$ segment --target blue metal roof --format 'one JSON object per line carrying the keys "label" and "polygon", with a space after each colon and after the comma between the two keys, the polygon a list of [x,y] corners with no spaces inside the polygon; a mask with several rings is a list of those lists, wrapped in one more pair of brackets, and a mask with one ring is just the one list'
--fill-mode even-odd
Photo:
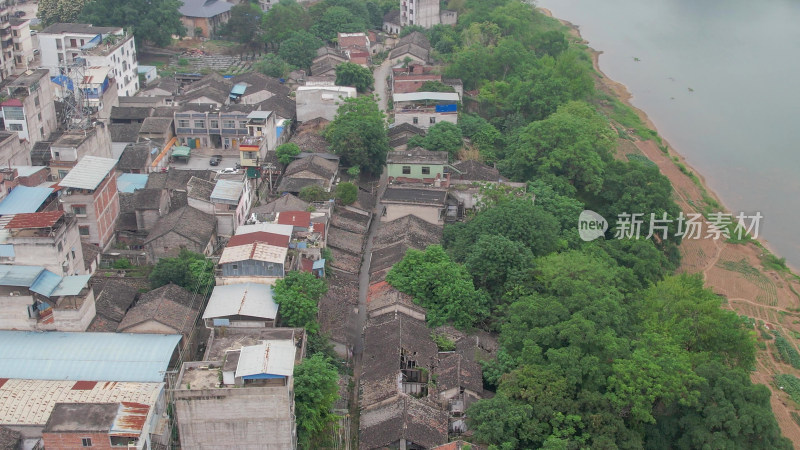
{"label": "blue metal roof", "polygon": [[12,378],[58,380],[162,382],[177,343],[181,340],[180,335],[168,335],[117,333],[87,333],[0,331],[0,378]]}
{"label": "blue metal roof", "polygon": [[20,286],[29,287],[34,284],[44,268],[40,266],[27,266],[5,265],[0,265],[0,286]]}
{"label": "blue metal roof", "polygon": [[325,266],[325,259],[321,259],[313,262],[312,266],[312,270],[321,269],[323,269]]}
{"label": "blue metal roof", "polygon": [[0,257],[11,258],[15,257],[15,253],[14,251],[13,244],[4,244],[0,245]]}
{"label": "blue metal roof", "polygon": [[48,270],[44,270],[37,278],[34,283],[30,286],[30,290],[45,296],[50,297],[52,293],[62,281],[62,277]]}
{"label": "blue metal roof", "polygon": [[243,83],[238,83],[232,87],[231,92],[231,96],[240,96],[244,94],[246,90],[247,86],[247,84]]}
{"label": "blue metal roof", "polygon": [[118,192],[133,193],[137,189],[144,189],[148,178],[148,174],[136,174],[124,173],[119,175],[117,180]]}
{"label": "blue metal roof", "polygon": [[92,275],[76,275],[74,276],[66,276],[62,278],[60,282],[50,294],[49,296],[53,297],[75,295],[79,294],[87,284]]}
{"label": "blue metal roof", "polygon": [[53,191],[51,188],[20,186],[14,188],[0,204],[0,215],[36,212],[39,208]]}

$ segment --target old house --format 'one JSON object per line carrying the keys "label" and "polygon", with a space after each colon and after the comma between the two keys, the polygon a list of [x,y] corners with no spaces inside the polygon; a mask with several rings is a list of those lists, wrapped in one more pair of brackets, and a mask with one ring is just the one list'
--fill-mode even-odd
{"label": "old house", "polygon": [[215,217],[190,206],[183,206],[161,218],[152,229],[144,241],[144,247],[150,261],[154,263],[162,257],[176,257],[184,249],[207,255],[212,254],[217,243],[217,221]]}
{"label": "old house", "polygon": [[289,248],[275,246],[262,242],[255,242],[251,244],[225,247],[218,263],[217,280],[218,285],[234,284],[248,282],[253,282],[265,284],[273,284],[279,279],[284,277],[285,273],[284,266]]}
{"label": "old house", "polygon": [[380,281],[369,286],[367,302],[368,317],[372,319],[385,314],[396,314],[401,313],[407,316],[421,321],[425,321],[426,317],[425,309],[415,304],[412,297],[399,291],[384,281]]}
{"label": "old house", "polygon": [[149,168],[157,151],[160,149],[149,142],[142,142],[135,144],[128,144],[119,159],[116,167],[121,173],[144,174],[149,173]]}
{"label": "old house", "polygon": [[168,117],[146,117],[142,123],[138,133],[140,138],[144,140],[151,140],[162,144],[170,141],[174,135],[173,125],[174,121],[172,114]]}
{"label": "old house", "polygon": [[54,179],[62,178],[81,161],[88,156],[104,158],[112,158],[112,145],[108,129],[101,125],[82,131],[69,131],[64,133],[50,145],[51,157],[49,163],[51,174]]}
{"label": "old house", "polygon": [[90,447],[95,448],[113,448],[123,446],[128,449],[139,449],[150,448],[150,433],[155,431],[158,417],[148,404],[124,401],[116,403],[56,403],[42,431],[42,438],[45,448],[66,449]]}
{"label": "old house", "polygon": [[392,9],[384,15],[383,19],[383,23],[382,27],[383,31],[389,34],[399,34],[403,26],[401,23],[401,11],[398,9]]}
{"label": "old house", "polygon": [[188,31],[189,36],[210,38],[215,36],[219,31],[220,27],[227,23],[230,17],[230,10],[235,5],[223,0],[185,0],[180,7],[179,11],[182,16],[181,20]]}
{"label": "old house", "polygon": [[426,129],[444,121],[457,124],[458,114],[458,105],[460,98],[457,93],[437,92],[415,92],[403,94],[396,94],[394,98],[395,123],[399,124],[406,123]]}
{"label": "old house", "polygon": [[260,215],[267,215],[287,211],[306,211],[309,207],[310,203],[306,202],[291,194],[286,194],[273,201],[266,204],[255,207],[251,209],[251,212]]}
{"label": "old house", "polygon": [[16,214],[6,224],[4,230],[0,231],[0,247],[3,251],[0,261],[1,264],[41,265],[52,272],[61,275],[82,275],[87,273],[83,259],[83,255],[76,217],[59,210],[43,212]]}
{"label": "old house", "polygon": [[101,290],[96,293],[95,305],[96,313],[94,318],[87,330],[93,332],[116,332],[117,328],[127,312],[133,305],[138,295],[138,289],[130,283],[116,279],[110,279],[101,284]]}
{"label": "old house", "polygon": [[[348,61],[348,58],[346,54],[340,50],[325,46],[318,49],[317,52],[317,56],[312,60],[311,73],[314,77],[330,76],[335,77],[335,70],[338,65]],[[308,84],[308,80],[305,86],[310,86],[314,84]]]}
{"label": "old house", "polygon": [[381,222],[389,222],[409,214],[414,215],[432,224],[442,224],[444,220],[447,194],[446,190],[436,189],[408,188],[387,188],[380,203],[384,206]]}
{"label": "old house", "polygon": [[148,231],[153,229],[161,218],[169,213],[169,196],[166,190],[145,188],[136,190],[134,194],[134,207],[136,218],[136,226],[138,231]]}
{"label": "old house", "polygon": [[77,219],[79,233],[81,238],[104,249],[113,241],[115,225],[120,210],[119,199],[114,170],[116,163],[114,159],[91,156],[86,156],[78,162],[75,166],[59,183],[62,193],[60,199],[63,210],[74,214]]}
{"label": "old house", "polygon": [[448,152],[429,151],[418,147],[411,150],[390,152],[387,156],[387,170],[389,183],[422,183],[447,187],[450,175],[444,169],[450,167],[448,163]]}
{"label": "old house", "polygon": [[171,283],[148,292],[141,294],[135,305],[127,311],[117,328],[117,332],[134,333],[173,334],[179,334],[183,336],[184,343],[189,339],[189,335],[199,312],[201,300],[188,291],[177,285]]}
{"label": "old house", "polygon": [[284,171],[283,177],[277,189],[280,192],[286,192],[294,194],[298,193],[304,186],[316,185],[321,187],[326,191],[331,191],[338,168],[338,160],[330,160],[318,155],[314,155],[294,160],[287,167]]}
{"label": "old house", "polygon": [[425,35],[419,32],[412,32],[398,41],[395,47],[389,54],[389,59],[395,67],[412,62],[426,64],[430,59],[431,44]]}
{"label": "old house", "polygon": [[[261,104],[260,103],[273,97],[280,97],[287,98],[291,90],[277,78],[269,77],[258,72],[248,72],[234,76],[231,80],[234,86],[241,86],[235,92],[231,88],[230,99],[232,102],[251,105]],[[240,89],[242,92],[238,93]]]}
{"label": "old house", "polygon": [[446,443],[448,439],[448,422],[447,413],[426,401],[407,396],[398,396],[385,403],[378,404],[362,409],[360,419],[360,431],[359,435],[360,449],[367,450],[390,448],[427,449]]}
{"label": "old house", "polygon": [[338,110],[339,105],[347,98],[355,98],[357,94],[356,88],[352,87],[338,86],[301,86],[297,88],[296,95],[297,120],[301,122],[321,117],[330,120],[334,119]]}
{"label": "old house", "polygon": [[407,150],[407,143],[410,138],[414,136],[425,136],[425,130],[412,124],[403,123],[401,124],[395,124],[389,128],[388,132],[389,144],[395,151]]}
{"label": "old house", "polygon": [[207,328],[220,327],[274,327],[278,310],[278,306],[273,299],[272,286],[258,283],[248,283],[215,286],[212,292],[202,316]]}
{"label": "old house", "polygon": [[204,360],[184,363],[178,376],[174,393],[175,411],[182,448],[228,448],[233,441],[238,450],[282,450],[296,447],[294,391],[294,367],[302,361],[305,353],[305,336],[302,329],[277,328],[241,328],[231,327],[222,335],[212,334]]}
{"label": "old house", "polygon": [[436,244],[441,242],[443,230],[441,225],[432,224],[414,215],[410,214],[391,221],[382,222],[373,240],[373,244],[370,271],[371,282],[382,281],[390,268],[403,259],[408,249],[424,250],[430,245]]}

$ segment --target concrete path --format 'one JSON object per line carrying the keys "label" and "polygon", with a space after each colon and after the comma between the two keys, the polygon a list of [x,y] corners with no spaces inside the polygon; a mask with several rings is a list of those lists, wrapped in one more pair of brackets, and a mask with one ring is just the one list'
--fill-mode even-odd
{"label": "concrete path", "polygon": [[379,66],[375,69],[374,74],[375,81],[374,86],[374,93],[378,95],[379,99],[379,109],[388,115],[388,99],[390,91],[386,78],[391,74],[391,61],[387,59]]}

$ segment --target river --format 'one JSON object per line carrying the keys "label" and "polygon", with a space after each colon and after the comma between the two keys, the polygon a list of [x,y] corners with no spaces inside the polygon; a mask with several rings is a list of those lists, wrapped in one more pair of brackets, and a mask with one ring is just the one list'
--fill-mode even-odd
{"label": "river", "polygon": [[800,241],[794,224],[800,224],[800,30],[800,0],[766,0],[762,3],[740,0],[538,0],[537,6],[547,8],[557,17],[575,23],[591,47],[604,53],[599,58],[601,70],[610,78],[626,85],[633,96],[631,102],[648,114],[660,133],[706,180],[708,185],[732,212],[762,213],[758,235],[794,268],[800,267]]}

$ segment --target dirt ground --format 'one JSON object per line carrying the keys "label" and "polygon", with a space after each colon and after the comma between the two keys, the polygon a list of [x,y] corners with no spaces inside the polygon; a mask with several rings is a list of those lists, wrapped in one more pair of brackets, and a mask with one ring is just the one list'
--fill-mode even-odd
{"label": "dirt ground", "polygon": [[[723,307],[733,310],[738,314],[753,318],[770,330],[777,330],[784,337],[796,345],[797,340],[792,333],[800,333],[800,279],[792,272],[769,270],[762,262],[767,253],[764,246],[752,242],[740,244],[711,239],[684,240],[681,245],[682,263],[677,272],[701,274],[707,286],[727,300]],[[701,175],[689,166],[683,158],[664,141],[667,147],[666,153],[652,140],[644,141],[630,135],[628,139],[619,139],[617,158],[623,159],[629,153],[641,153],[655,163],[663,174],[669,178],[674,188],[676,201],[685,214],[702,212],[708,201],[722,203],[705,184]],[[800,376],[800,371],[782,362],[770,340],[764,340],[756,329],[757,340],[766,343],[766,350],[758,349],[756,366],[751,375],[752,382],[766,385],[772,393],[771,404],[776,418],[784,435],[791,440],[796,448],[800,448],[800,426],[791,416],[791,412],[800,412],[800,406],[776,385],[773,377],[784,372]],[[600,75],[596,81],[599,89],[615,96],[633,108],[649,128],[657,130],[645,113],[629,104],[631,95],[625,86],[603,76],[598,64],[599,52],[593,51],[594,68]],[[582,40],[576,27],[567,22],[562,21],[571,28],[576,39]],[[681,171],[678,164],[682,164],[687,172],[695,175],[696,179]]]}

